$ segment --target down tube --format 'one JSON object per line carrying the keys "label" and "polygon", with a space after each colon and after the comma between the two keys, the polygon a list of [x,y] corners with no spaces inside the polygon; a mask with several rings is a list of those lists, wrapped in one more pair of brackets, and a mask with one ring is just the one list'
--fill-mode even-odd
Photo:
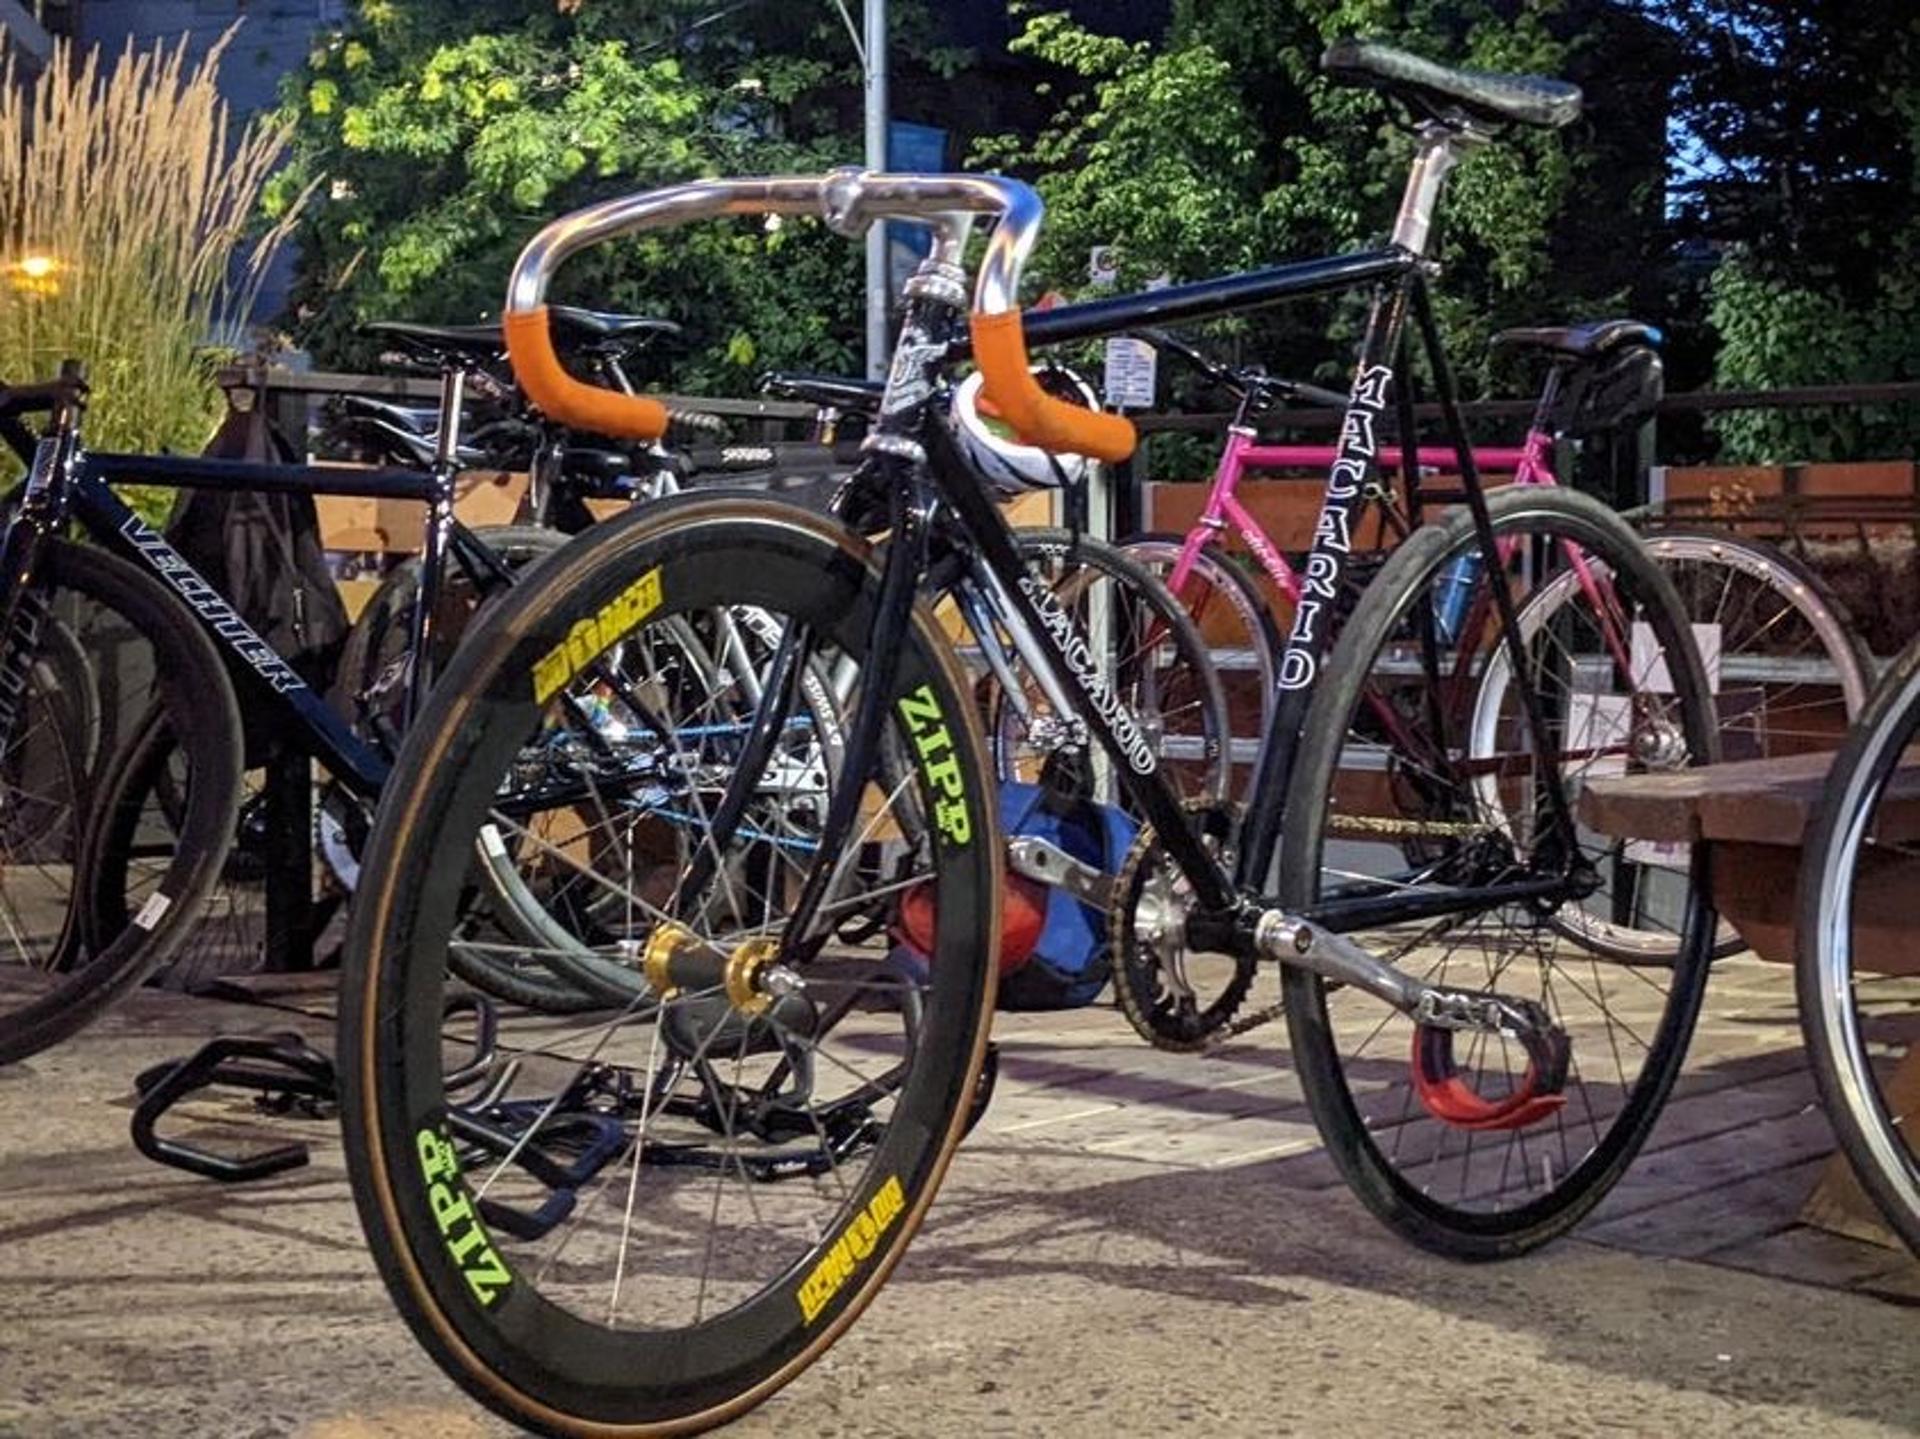
{"label": "down tube", "polygon": [[[1227,872],[1194,833],[1191,819],[1160,772],[1152,744],[1136,729],[1081,644],[1079,658],[1069,658],[1061,644],[1072,625],[1044,584],[1034,584],[1003,516],[957,453],[943,423],[930,426],[933,471],[950,506],[1037,645],[1080,720],[1111,757],[1124,791],[1139,809],[1189,882],[1203,908],[1225,911],[1234,898]],[[1056,622],[1049,626],[1042,605]]]}
{"label": "down tube", "polygon": [[1266,888],[1310,695],[1328,651],[1331,611],[1350,557],[1353,522],[1379,451],[1379,433],[1389,401],[1393,372],[1389,359],[1397,351],[1414,277],[1410,275],[1376,288],[1312,545],[1300,578],[1294,623],[1282,654],[1272,726],[1263,746],[1250,801],[1249,814],[1235,877],[1241,892],[1261,892]]}

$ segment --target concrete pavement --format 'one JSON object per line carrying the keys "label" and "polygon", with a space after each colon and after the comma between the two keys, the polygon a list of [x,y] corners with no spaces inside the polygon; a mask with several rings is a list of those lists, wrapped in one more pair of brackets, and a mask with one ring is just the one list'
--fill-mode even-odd
{"label": "concrete pavement", "polygon": [[[1920,1432],[1920,1306],[1577,1239],[1503,1267],[1466,1267],[1426,1257],[1387,1234],[1338,1188],[1289,1185],[1287,1159],[1255,1159],[1204,1169],[1100,1146],[1064,1146],[1021,1118],[1048,1098],[1014,1087],[1001,1120],[970,1139],[922,1237],[870,1313],[826,1359],[734,1431],[742,1434],[1150,1436],[1177,1430],[1213,1435],[1598,1434],[1904,1434]],[[283,1027],[285,1018],[171,995],[143,994],[80,1039],[0,1078],[0,1434],[27,1436],[462,1436],[506,1433],[441,1377],[394,1316],[360,1242],[329,1126],[235,1114],[255,1137],[311,1136],[314,1165],[250,1187],[224,1188],[153,1166],[127,1144],[126,1099],[138,1068],[189,1048],[217,1028]],[[1162,1061],[1127,1038],[1117,1016],[1086,1014],[1075,1021],[1089,1049]],[[1047,1053],[1014,1034],[1015,1057]]]}

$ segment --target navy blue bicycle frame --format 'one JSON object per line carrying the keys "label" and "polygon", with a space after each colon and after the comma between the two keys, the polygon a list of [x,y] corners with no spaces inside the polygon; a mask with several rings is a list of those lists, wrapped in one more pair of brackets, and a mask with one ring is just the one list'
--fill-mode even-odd
{"label": "navy blue bicycle frame", "polygon": [[[253,677],[302,730],[312,753],[338,778],[362,794],[377,794],[391,766],[386,756],[355,734],[349,725],[161,534],[139,518],[109,487],[113,482],[165,487],[413,500],[428,506],[420,600],[414,608],[409,639],[415,659],[408,696],[416,702],[431,679],[426,659],[437,581],[449,553],[481,575],[504,579],[505,570],[491,552],[452,518],[452,481],[435,471],[297,465],[208,458],[87,452],[77,446],[59,414],[47,435],[37,443],[20,502],[0,542],[0,628],[8,647],[0,675],[9,674],[22,657],[30,663],[43,598],[36,583],[43,546],[75,519],[97,543],[135,561],[175,594],[216,644]],[[15,688],[0,677],[0,691],[10,696]]]}

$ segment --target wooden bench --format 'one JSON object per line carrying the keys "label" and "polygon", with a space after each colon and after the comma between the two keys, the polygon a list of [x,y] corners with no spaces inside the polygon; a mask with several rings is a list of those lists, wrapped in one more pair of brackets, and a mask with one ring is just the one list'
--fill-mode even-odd
{"label": "wooden bench", "polygon": [[[1678,772],[1588,780],[1579,799],[1579,820],[1596,832],[1617,838],[1673,843],[1711,840],[1709,877],[1717,909],[1762,960],[1793,964],[1804,837],[1826,792],[1833,754],[1821,753],[1727,763]],[[1857,967],[1891,975],[1920,975],[1920,858],[1904,856],[1868,871],[1856,888],[1854,933]],[[1805,1223],[1901,1249],[1854,1178],[1843,1155],[1834,1155],[1801,1212]],[[1884,839],[1920,840],[1920,748],[1909,753],[1878,813],[1877,834]],[[1920,1121],[1920,1045],[1914,1045],[1886,1087],[1888,1101],[1901,1115]]]}

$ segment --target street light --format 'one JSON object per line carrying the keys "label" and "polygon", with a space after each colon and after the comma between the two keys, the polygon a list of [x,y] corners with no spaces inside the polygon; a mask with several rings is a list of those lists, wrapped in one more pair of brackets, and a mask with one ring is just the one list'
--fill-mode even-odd
{"label": "street light", "polygon": [[[856,32],[846,0],[832,0],[851,38],[863,68],[864,157],[867,170],[884,171],[888,166],[887,0],[863,0],[863,26]],[[868,378],[883,378],[887,367],[889,344],[888,312],[890,297],[886,226],[884,221],[872,224],[866,238],[866,366]]]}
{"label": "street light", "polygon": [[7,263],[3,268],[8,286],[18,293],[36,295],[52,295],[59,293],[61,273],[67,268],[64,262],[44,253],[32,253]]}
{"label": "street light", "polygon": [[[865,160],[868,170],[884,171],[887,167],[888,106],[887,25],[886,0],[865,0],[863,53],[865,132]],[[866,349],[867,375],[871,380],[885,376],[889,346],[889,271],[886,224],[880,221],[872,225],[866,237]]]}

